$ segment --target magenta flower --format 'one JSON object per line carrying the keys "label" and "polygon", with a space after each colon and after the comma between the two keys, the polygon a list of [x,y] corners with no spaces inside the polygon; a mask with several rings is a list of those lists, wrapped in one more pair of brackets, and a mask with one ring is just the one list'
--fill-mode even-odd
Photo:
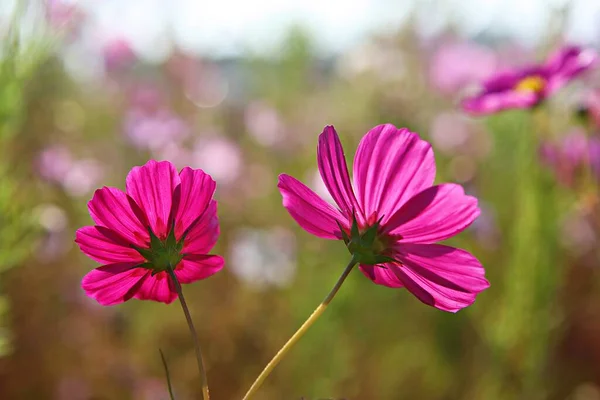
{"label": "magenta flower", "polygon": [[478,115],[495,113],[503,110],[516,108],[523,109],[531,108],[539,104],[581,73],[591,68],[595,63],[597,59],[596,53],[588,49],[584,49],[574,46],[568,46],[555,53],[544,64],[509,70],[497,74],[484,82],[481,92],[473,97],[465,99],[462,104],[463,109],[469,113]]}
{"label": "magenta flower", "polygon": [[354,161],[353,184],[350,179],[342,147],[335,129],[331,126],[326,127],[318,140],[318,166],[322,177],[338,208],[333,207],[296,179],[282,173],[278,185],[283,198],[283,205],[304,230],[321,238],[343,240],[359,264],[363,274],[377,284],[393,288],[404,287],[424,303],[446,311],[455,312],[473,303],[477,294],[489,287],[482,265],[474,256],[463,250],[435,243],[458,234],[472,223],[480,213],[476,198],[465,195],[461,186],[449,183],[433,186],[436,170],[433,152],[430,145],[416,134],[387,124],[372,128],[360,142]]}
{"label": "magenta flower", "polygon": [[114,305],[133,298],[170,303],[177,298],[177,292],[167,270],[172,267],[180,283],[189,283],[209,277],[220,270],[224,263],[221,256],[207,254],[215,244],[219,234],[219,227],[216,211],[217,205],[213,197],[216,185],[212,178],[201,170],[196,170],[186,167],[178,174],[174,166],[167,161],[157,162],[152,160],[143,166],[132,168],[126,180],[126,192],[110,187],[98,188],[88,206],[90,214],[96,225],[81,227],[76,234],[76,242],[87,256],[105,265],[91,271],[82,279],[82,286],[87,295],[95,299],[102,305]]}

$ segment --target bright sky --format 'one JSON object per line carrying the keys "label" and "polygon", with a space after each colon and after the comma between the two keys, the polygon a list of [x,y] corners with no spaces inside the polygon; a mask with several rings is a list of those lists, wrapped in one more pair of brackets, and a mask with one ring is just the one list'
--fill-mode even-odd
{"label": "bright sky", "polygon": [[[594,0],[250,0],[47,0],[56,2],[77,3],[88,12],[94,22],[90,35],[106,38],[123,37],[131,42],[136,51],[150,59],[160,59],[170,48],[169,36],[180,46],[192,52],[215,55],[231,55],[247,49],[270,51],[290,24],[299,23],[310,28],[321,51],[340,51],[360,41],[368,33],[393,29],[406,19],[411,9],[416,7],[420,28],[427,33],[435,33],[450,17],[457,21],[465,34],[475,34],[484,30],[512,35],[522,41],[530,43],[539,39],[548,25],[551,12],[570,3],[571,10],[566,29],[567,39],[584,44],[600,41],[600,1]],[[1,0],[0,10],[6,7],[11,0]]]}

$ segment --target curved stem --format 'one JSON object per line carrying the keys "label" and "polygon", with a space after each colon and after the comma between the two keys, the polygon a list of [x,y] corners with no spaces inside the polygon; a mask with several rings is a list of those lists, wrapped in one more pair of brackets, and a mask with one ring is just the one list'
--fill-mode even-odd
{"label": "curved stem", "polygon": [[171,400],[175,400],[174,394],[173,393],[172,387],[169,370],[168,367],[165,357],[161,349],[159,349],[160,354],[164,369],[168,386],[169,395]]}
{"label": "curved stem", "polygon": [[197,361],[201,379],[202,393],[203,400],[210,400],[207,378],[198,337],[183,294],[181,286],[174,272],[173,268],[168,268],[168,271],[175,286],[190,332],[194,343]]}
{"label": "curved stem", "polygon": [[332,289],[322,302],[302,325],[284,345],[267,365],[254,382],[242,400],[248,400],[255,394],[266,379],[291,348],[306,332],[324,311],[334,297],[354,266],[357,264],[357,261],[353,258],[346,267],[342,274]]}

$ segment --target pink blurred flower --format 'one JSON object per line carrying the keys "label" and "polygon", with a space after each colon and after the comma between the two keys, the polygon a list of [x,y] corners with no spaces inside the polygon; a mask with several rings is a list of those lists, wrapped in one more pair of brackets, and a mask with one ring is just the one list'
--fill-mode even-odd
{"label": "pink blurred flower", "polygon": [[112,39],[103,45],[103,54],[105,69],[108,73],[116,72],[129,67],[136,61],[136,57],[129,43],[124,38]]}
{"label": "pink blurred flower", "polygon": [[233,236],[230,254],[229,270],[240,279],[258,290],[263,290],[270,286],[285,287],[291,283],[295,275],[296,267],[296,243],[294,233],[282,227],[275,227],[268,229],[259,229],[243,228],[236,231]]}
{"label": "pink blurred flower", "polygon": [[150,84],[137,84],[129,89],[128,95],[131,108],[138,111],[148,113],[153,113],[158,111],[163,101],[164,94],[156,87]]}
{"label": "pink blurred flower", "polygon": [[172,142],[159,149],[153,152],[157,157],[164,160],[169,161],[174,164],[178,168],[182,168],[191,164],[193,160],[191,152],[185,147],[176,142]]}
{"label": "pink blurred flower", "polygon": [[42,178],[55,183],[62,182],[69,171],[73,161],[70,151],[64,146],[58,145],[54,145],[45,149],[38,155],[36,164],[37,172]]}
{"label": "pink blurred flower", "polygon": [[82,286],[87,295],[95,299],[102,305],[114,305],[133,298],[170,303],[178,296],[167,270],[172,267],[180,283],[190,283],[211,276],[223,267],[223,259],[219,256],[206,254],[215,244],[219,234],[219,227],[216,211],[216,201],[212,199],[216,185],[212,178],[201,170],[196,170],[186,167],[178,174],[172,163],[151,161],[143,166],[133,168],[127,177],[125,193],[115,188],[106,187],[97,190],[88,205],[90,214],[96,225],[80,228],[77,232],[75,241],[87,256],[104,265],[93,270],[82,279]]}
{"label": "pink blurred flower", "polygon": [[264,146],[274,146],[285,140],[285,127],[278,113],[275,109],[264,103],[260,102],[252,102],[247,108],[245,112],[245,123],[248,131],[253,138],[260,144]]}
{"label": "pink blurred flower", "polygon": [[158,150],[172,142],[179,142],[186,138],[189,134],[189,127],[182,119],[174,114],[169,110],[165,108],[161,108],[153,112],[138,108],[133,108],[127,115],[125,121],[125,133],[130,142],[136,147],[141,149]]}
{"label": "pink blurred flower", "polygon": [[363,274],[377,284],[395,288],[404,287],[424,303],[445,311],[455,312],[473,303],[477,294],[489,286],[482,266],[476,258],[464,250],[434,243],[454,236],[469,226],[480,215],[476,198],[465,195],[461,186],[454,184],[433,185],[436,171],[434,156],[430,145],[416,134],[387,124],[374,127],[362,139],[355,156],[353,185],[350,179],[342,147],[335,129],[328,125],[320,136],[317,153],[318,165],[323,179],[339,208],[334,208],[302,183],[290,176],[281,174],[278,186],[283,197],[283,205],[303,229],[321,238],[344,240],[359,263]]}
{"label": "pink blurred flower", "polygon": [[104,174],[102,166],[95,160],[91,159],[75,160],[71,165],[69,170],[62,180],[62,184],[65,190],[70,194],[74,196],[81,196],[90,192],[102,178]]}
{"label": "pink blurred flower", "polygon": [[434,54],[430,63],[429,76],[431,83],[442,93],[448,95],[456,94],[456,92],[482,80],[487,78],[495,72],[498,62],[497,58],[493,51],[486,47],[470,42],[449,43],[441,46]]}
{"label": "pink blurred flower", "polygon": [[46,19],[51,28],[64,32],[70,36],[74,36],[78,34],[85,20],[85,14],[79,6],[63,0],[46,0],[44,3],[44,10]]}
{"label": "pink blurred flower", "polygon": [[563,137],[560,141],[556,142],[545,141],[540,146],[540,155],[542,162],[552,168],[558,181],[565,186],[572,186],[583,169],[587,168],[591,168],[594,173],[600,164],[600,149],[600,142],[595,138],[588,138],[585,131],[580,128],[576,128]]}
{"label": "pink blurred flower", "polygon": [[196,143],[192,155],[192,164],[203,169],[209,173],[218,181],[226,185],[231,183],[237,179],[240,174],[243,165],[241,149],[238,144],[226,138],[217,136],[213,137],[199,139]]}
{"label": "pink blurred flower", "polygon": [[90,159],[74,160],[69,150],[65,146],[56,145],[43,150],[38,157],[37,162],[37,171],[41,177],[50,182],[60,185],[69,194],[75,196],[81,196],[89,192],[103,176],[103,168],[97,160]]}
{"label": "pink blurred flower", "polygon": [[484,82],[482,90],[475,96],[465,99],[462,104],[464,111],[478,115],[495,113],[503,110],[516,108],[525,109],[531,108],[539,104],[551,95],[564,86],[577,76],[596,65],[597,55],[592,49],[584,49],[574,46],[567,46],[554,53],[544,64],[528,66],[523,68],[508,70],[497,74]]}

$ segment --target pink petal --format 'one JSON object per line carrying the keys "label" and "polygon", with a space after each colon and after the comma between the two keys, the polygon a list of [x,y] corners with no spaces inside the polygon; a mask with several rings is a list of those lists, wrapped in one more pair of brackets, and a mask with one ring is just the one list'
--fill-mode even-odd
{"label": "pink petal", "polygon": [[401,281],[393,270],[386,265],[382,266],[374,265],[360,265],[359,268],[364,275],[371,280],[376,284],[386,286],[392,288],[400,288],[404,286]]}
{"label": "pink petal", "polygon": [[319,142],[317,152],[318,165],[321,176],[328,190],[344,215],[351,215],[354,210],[358,215],[362,214],[355,197],[352,187],[344,154],[343,149],[338,136],[333,126],[326,126],[319,138]]}
{"label": "pink petal", "polygon": [[157,162],[153,160],[149,160],[144,166],[132,168],[126,179],[126,188],[127,192],[136,202],[145,213],[149,224],[155,235],[162,239],[167,237],[170,227],[170,217],[173,193],[176,187],[180,182],[179,176],[174,166],[168,161]]}
{"label": "pink petal", "polygon": [[542,99],[539,95],[533,92],[520,92],[513,90],[508,90],[496,93],[484,93],[471,98],[465,99],[462,103],[462,108],[467,112],[473,115],[483,115],[490,114],[509,109],[528,109],[539,103]]}
{"label": "pink petal", "polygon": [[185,237],[184,242],[183,253],[198,254],[206,254],[213,248],[217,241],[220,231],[219,222],[217,216],[217,202],[213,199],[206,210],[202,215],[199,220],[196,221]]}
{"label": "pink petal", "polygon": [[377,126],[369,131],[363,138],[360,143],[354,159],[354,177],[358,199],[368,220],[374,215],[378,218],[382,218],[382,225],[412,196],[433,184],[436,172],[433,152],[429,143],[420,139],[418,135],[405,129],[398,129],[390,124]]}
{"label": "pink petal", "polygon": [[215,192],[217,185],[214,180],[210,176],[200,169],[193,169],[189,167],[185,167],[179,175],[181,183],[175,190],[173,197],[173,208],[175,215],[175,237],[180,238],[187,229],[200,219],[202,215],[207,209]]}
{"label": "pink petal", "polygon": [[212,199],[217,185],[210,175],[199,169],[195,170],[189,167],[184,167],[180,174],[181,184],[176,188],[173,199],[173,208],[175,216],[175,235],[179,240],[183,234],[192,224],[198,220],[207,209]]}
{"label": "pink petal", "polygon": [[91,216],[97,225],[103,226],[110,229],[132,244],[142,247],[145,247],[149,241],[149,234],[145,222],[145,218],[142,212],[132,199],[117,188],[104,187],[95,191],[93,198],[88,204],[88,208]]}
{"label": "pink petal", "polygon": [[443,184],[428,188],[413,197],[402,206],[391,218],[385,227],[385,231],[393,235],[401,235],[400,242],[417,243],[432,243],[450,238],[467,228],[477,217],[480,212],[477,199],[471,196],[465,195],[463,188],[459,185],[453,184]]}
{"label": "pink petal", "polygon": [[101,263],[108,264],[113,263],[130,262],[139,264],[144,262],[144,258],[125,241],[109,229],[101,226],[85,226],[77,230],[75,242],[78,244],[82,252],[94,260]]}
{"label": "pink petal", "polygon": [[82,280],[82,287],[88,296],[95,299],[99,303],[106,306],[118,304],[128,300],[134,296],[145,276],[150,274],[150,270],[142,268],[135,268],[139,263],[117,263],[106,265],[95,269],[88,273]]}
{"label": "pink petal", "polygon": [[339,211],[335,209],[306,186],[294,178],[285,174],[280,174],[278,186],[283,198],[283,204],[290,214],[303,229],[312,234],[325,239],[340,239],[341,235],[337,221],[339,221],[346,228],[348,224],[347,218],[343,217]]}
{"label": "pink petal", "polygon": [[180,283],[190,283],[207,278],[221,270],[223,268],[224,262],[222,257],[214,255],[199,255],[187,254],[177,267],[175,271],[177,277]]}
{"label": "pink petal", "polygon": [[411,244],[400,244],[397,249],[398,253],[394,256],[402,262],[402,266],[387,264],[385,265],[392,268],[407,289],[424,303],[445,311],[455,312],[473,303],[478,293],[489,287],[489,282],[484,278],[485,272],[479,261],[471,254],[463,250],[442,245],[428,244],[423,245]]}
{"label": "pink petal", "polygon": [[134,295],[135,299],[146,300],[151,300],[168,304],[174,301],[178,296],[174,285],[170,277],[166,271],[159,272],[152,276],[149,269],[149,272]]}

